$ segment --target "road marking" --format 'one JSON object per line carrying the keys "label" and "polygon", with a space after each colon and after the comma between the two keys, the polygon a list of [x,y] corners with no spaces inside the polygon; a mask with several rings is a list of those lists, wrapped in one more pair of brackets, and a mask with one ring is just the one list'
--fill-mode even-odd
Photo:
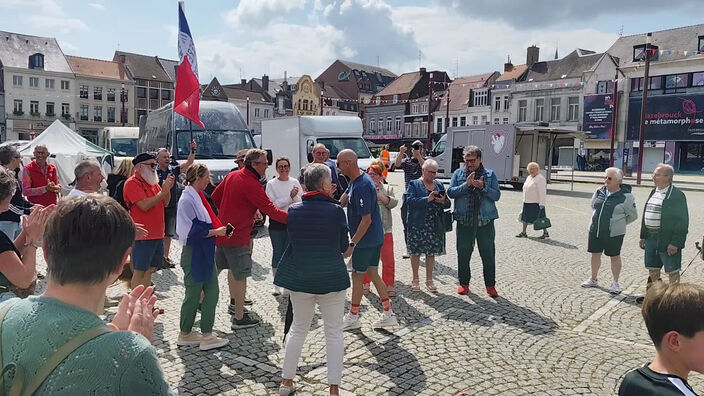
{"label": "road marking", "polygon": [[599,319],[621,302],[629,295],[636,291],[639,287],[639,285],[632,285],[621,293],[611,298],[608,302],[598,309],[591,315],[574,328],[573,331],[580,333],[584,332],[588,327]]}

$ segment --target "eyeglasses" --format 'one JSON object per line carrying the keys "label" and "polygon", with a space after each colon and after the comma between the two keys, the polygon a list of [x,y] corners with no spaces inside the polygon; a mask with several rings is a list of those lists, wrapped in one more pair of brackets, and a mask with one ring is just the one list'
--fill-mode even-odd
{"label": "eyeglasses", "polygon": [[148,166],[152,168],[153,169],[155,169],[157,167],[157,163],[143,163],[142,165]]}
{"label": "eyeglasses", "polygon": [[604,179],[608,180],[612,180],[612,177],[607,177]]}
{"label": "eyeglasses", "polygon": [[289,169],[290,167],[290,165],[280,165],[276,167],[279,169]]}

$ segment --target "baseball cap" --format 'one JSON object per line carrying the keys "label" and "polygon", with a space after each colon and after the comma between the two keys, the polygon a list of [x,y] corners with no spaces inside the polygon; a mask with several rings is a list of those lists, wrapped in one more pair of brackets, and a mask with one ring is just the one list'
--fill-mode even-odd
{"label": "baseball cap", "polygon": [[136,165],[142,162],[153,159],[156,160],[156,157],[151,153],[144,152],[139,154],[132,160],[133,165]]}

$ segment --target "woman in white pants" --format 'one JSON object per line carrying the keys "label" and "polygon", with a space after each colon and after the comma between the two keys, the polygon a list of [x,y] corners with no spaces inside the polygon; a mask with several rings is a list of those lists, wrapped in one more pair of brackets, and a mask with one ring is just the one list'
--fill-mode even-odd
{"label": "woman in white pants", "polygon": [[330,169],[327,165],[315,163],[305,168],[304,177],[307,193],[303,195],[302,202],[289,206],[287,224],[289,244],[284,254],[275,277],[274,284],[289,290],[294,313],[292,327],[288,335],[282,371],[282,381],[279,391],[279,395],[289,395],[295,388],[293,381],[303,345],[311,325],[316,303],[321,311],[326,342],[328,377],[330,395],[338,395],[342,372],[344,347],[342,327],[346,289],[351,286],[342,254],[349,246],[347,221],[343,210],[331,196],[332,182]]}

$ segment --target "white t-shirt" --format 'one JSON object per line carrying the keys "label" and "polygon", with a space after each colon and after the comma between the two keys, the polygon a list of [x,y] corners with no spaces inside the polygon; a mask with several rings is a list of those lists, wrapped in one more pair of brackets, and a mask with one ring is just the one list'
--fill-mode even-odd
{"label": "white t-shirt", "polygon": [[81,190],[79,190],[75,188],[73,188],[69,193],[67,196],[70,197],[78,197],[87,195],[87,193]]}
{"label": "white t-shirt", "polygon": [[[290,177],[287,181],[282,181],[277,178],[268,181],[266,187],[266,193],[269,198],[276,207],[286,212],[292,204],[297,202],[301,202],[303,192],[299,182],[297,179]],[[299,188],[296,196],[292,199],[290,195],[291,191],[295,187]]]}

